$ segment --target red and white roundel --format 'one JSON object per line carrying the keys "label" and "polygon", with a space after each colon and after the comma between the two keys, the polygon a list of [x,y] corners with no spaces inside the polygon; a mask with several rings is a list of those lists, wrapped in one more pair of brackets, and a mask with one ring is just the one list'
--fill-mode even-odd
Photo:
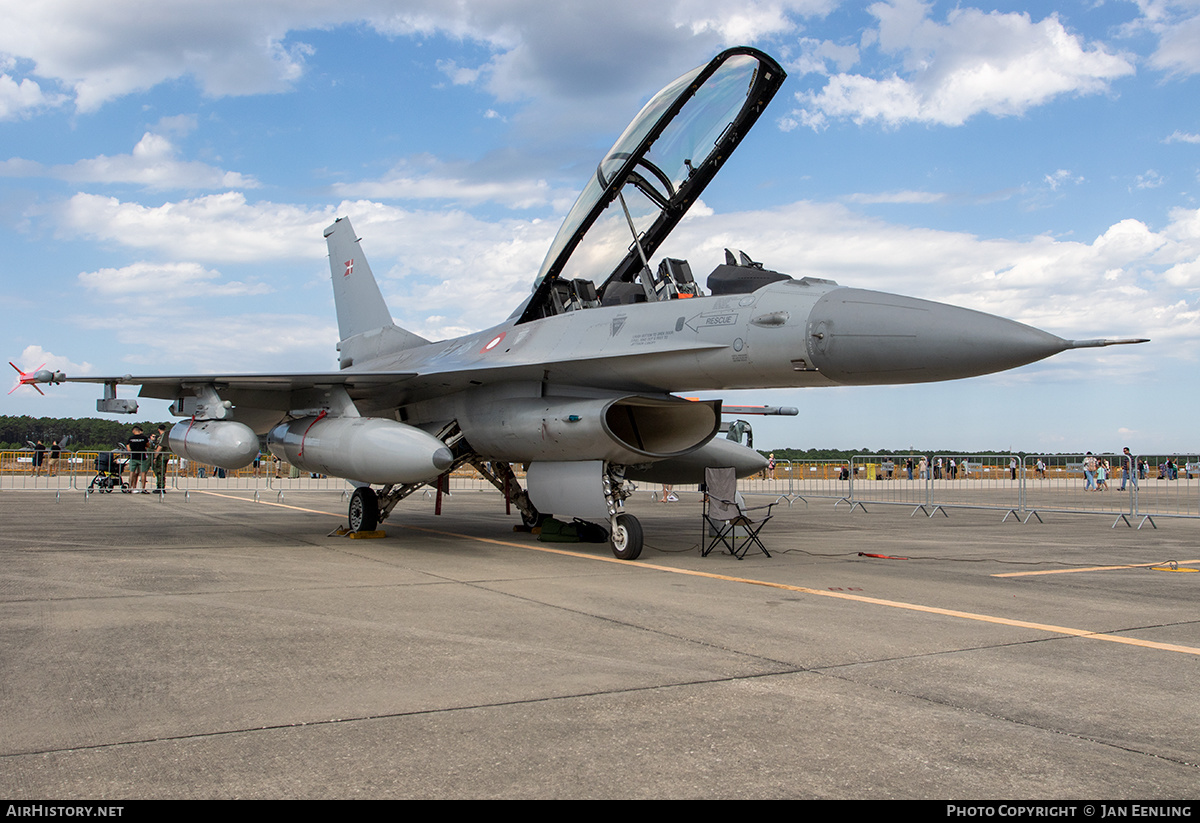
{"label": "red and white roundel", "polygon": [[502,332],[485,345],[480,351],[480,353],[487,353],[499,345],[506,335],[506,332]]}

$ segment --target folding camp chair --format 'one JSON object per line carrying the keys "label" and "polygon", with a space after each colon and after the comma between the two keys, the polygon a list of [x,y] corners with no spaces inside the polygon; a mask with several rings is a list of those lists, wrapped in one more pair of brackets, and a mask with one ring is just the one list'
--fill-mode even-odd
{"label": "folding camp chair", "polygon": [[[736,474],[734,468],[705,468],[706,492],[704,497],[702,535],[702,556],[708,556],[720,543],[731,554],[739,560],[743,558],[751,546],[755,546],[769,558],[770,554],[759,536],[760,531],[772,517],[771,510],[775,503],[757,507],[747,507],[740,501],[736,489]],[[751,513],[766,509],[766,515],[755,518]]]}

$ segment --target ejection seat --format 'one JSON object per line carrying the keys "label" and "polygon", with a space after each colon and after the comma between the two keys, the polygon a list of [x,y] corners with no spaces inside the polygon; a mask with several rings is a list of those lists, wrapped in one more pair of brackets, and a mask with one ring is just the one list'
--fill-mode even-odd
{"label": "ejection seat", "polygon": [[[753,545],[769,558],[770,554],[759,535],[762,529],[773,516],[771,510],[776,503],[755,507],[746,507],[737,494],[735,468],[705,468],[706,493],[703,499],[702,556],[707,556],[719,545],[723,545],[725,549],[737,559],[742,559]],[[752,515],[764,511],[766,515]]]}

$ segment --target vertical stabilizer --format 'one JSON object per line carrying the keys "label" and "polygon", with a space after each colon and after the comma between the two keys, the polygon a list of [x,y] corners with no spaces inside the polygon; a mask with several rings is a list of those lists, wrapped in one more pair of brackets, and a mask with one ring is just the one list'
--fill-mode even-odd
{"label": "vertical stabilizer", "polygon": [[366,332],[394,325],[393,320],[348,218],[339,218],[323,232],[328,244],[331,272],[340,337],[343,341]]}

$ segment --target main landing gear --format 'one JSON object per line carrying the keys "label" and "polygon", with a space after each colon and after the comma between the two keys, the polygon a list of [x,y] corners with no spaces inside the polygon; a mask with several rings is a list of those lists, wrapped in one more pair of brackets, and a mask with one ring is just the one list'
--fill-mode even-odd
{"label": "main landing gear", "polygon": [[[622,503],[631,493],[631,487],[627,488],[619,471],[609,469],[604,477],[604,495],[611,515],[608,526],[610,547],[615,557],[622,560],[634,560],[640,556],[643,546],[643,529],[637,518],[623,510]],[[354,532],[375,531],[399,501],[426,484],[418,483],[401,486],[385,486],[378,492],[366,485],[355,489],[350,498],[348,509],[349,528]],[[470,460],[476,469],[499,489],[506,492],[519,511],[523,522],[528,526],[537,526],[550,515],[538,511],[533,505],[526,491],[521,488],[510,466],[505,463]]]}
{"label": "main landing gear", "polygon": [[380,519],[380,514],[378,497],[374,490],[369,487],[358,487],[351,496],[349,506],[349,526],[351,531],[356,532],[373,531],[377,529]]}

